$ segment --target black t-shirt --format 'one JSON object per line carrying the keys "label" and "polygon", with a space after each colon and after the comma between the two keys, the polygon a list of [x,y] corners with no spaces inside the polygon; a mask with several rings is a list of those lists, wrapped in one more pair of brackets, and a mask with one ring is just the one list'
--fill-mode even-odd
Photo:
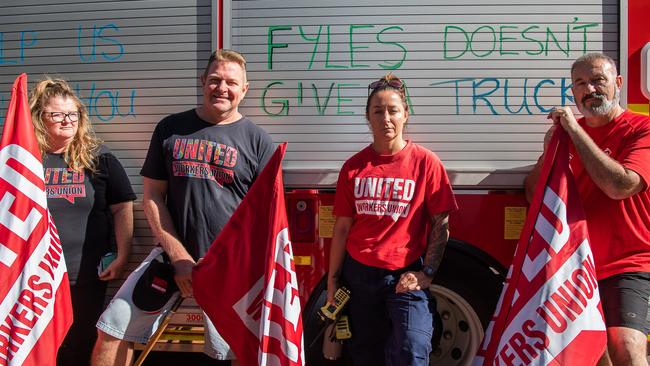
{"label": "black t-shirt", "polygon": [[110,205],[135,200],[136,197],[132,189],[127,175],[120,163],[103,145],[97,156],[97,170],[93,173],[87,170],[77,172],[70,169],[64,160],[62,154],[47,154],[44,161],[46,191],[48,199],[48,207],[53,217],[61,240],[69,278],[71,284],[81,284],[97,280],[97,265],[101,257],[115,247],[115,239]]}
{"label": "black t-shirt", "polygon": [[167,181],[167,206],[181,241],[195,259],[202,257],[237,207],[258,175],[270,158],[274,150],[274,145],[269,135],[245,117],[231,124],[219,125],[211,124],[199,118],[194,109],[166,117],[158,124],[153,134],[141,175],[154,179]]}

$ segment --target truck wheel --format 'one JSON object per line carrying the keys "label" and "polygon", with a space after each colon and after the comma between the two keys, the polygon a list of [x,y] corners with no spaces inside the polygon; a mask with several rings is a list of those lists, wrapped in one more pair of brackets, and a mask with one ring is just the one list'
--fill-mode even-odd
{"label": "truck wheel", "polygon": [[453,291],[437,285],[433,285],[431,289],[437,301],[437,308],[440,315],[440,322],[442,326],[442,330],[438,337],[434,337],[434,350],[430,357],[430,364],[435,365],[465,365],[470,364],[478,348],[483,337],[484,333],[480,320],[470,304],[459,295]]}
{"label": "truck wheel", "polygon": [[485,265],[477,260],[454,250],[448,250],[443,259],[442,264],[431,288],[432,293],[436,299],[438,312],[440,316],[437,323],[443,326],[436,330],[432,341],[434,350],[430,357],[430,365],[470,365],[482,340],[489,321],[492,316],[502,288],[502,278]]}

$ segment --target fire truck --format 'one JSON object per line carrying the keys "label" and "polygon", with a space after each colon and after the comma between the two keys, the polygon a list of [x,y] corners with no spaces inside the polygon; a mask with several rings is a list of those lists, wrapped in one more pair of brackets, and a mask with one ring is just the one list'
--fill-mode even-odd
{"label": "fire truck", "polygon": [[[271,134],[275,142],[289,142],[283,166],[289,224],[305,326],[305,343],[308,365],[324,365],[316,310],[324,303],[336,179],[342,163],[372,140],[364,115],[368,84],[391,71],[405,81],[411,113],[405,137],[434,151],[442,159],[454,187],[459,210],[450,215],[451,237],[440,269],[431,290],[437,300],[439,316],[430,363],[438,365],[467,365],[472,359],[493,312],[526,215],[527,205],[523,195],[523,179],[541,152],[543,135],[551,124],[545,117],[552,106],[573,104],[569,71],[573,60],[587,52],[603,52],[615,59],[625,80],[620,103],[635,112],[650,113],[650,28],[642,22],[650,12],[648,0],[571,0],[562,2],[499,0],[388,1],[240,0],[137,0],[120,2],[93,0],[7,0],[0,5],[0,115],[4,117],[12,81],[21,72],[28,72],[31,83],[47,73],[69,79],[87,105],[95,130],[125,166],[137,194],[133,253],[129,269],[134,269],[155,244],[141,206],[142,179],[139,174],[154,126],[163,116],[195,107],[201,99],[198,79],[213,48],[233,48],[246,56],[250,87],[240,111]],[[203,314],[190,300],[175,316],[157,351],[201,351]]]}

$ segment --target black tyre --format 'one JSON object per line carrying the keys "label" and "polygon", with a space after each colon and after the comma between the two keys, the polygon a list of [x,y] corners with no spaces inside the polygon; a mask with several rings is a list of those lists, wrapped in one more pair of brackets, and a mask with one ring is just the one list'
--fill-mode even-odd
{"label": "black tyre", "polygon": [[442,326],[434,337],[434,349],[430,358],[430,364],[446,366],[457,365],[470,365],[483,338],[485,330],[494,312],[502,287],[503,277],[499,274],[474,257],[460,251],[449,248],[446,253],[431,290],[437,301],[437,308]]}

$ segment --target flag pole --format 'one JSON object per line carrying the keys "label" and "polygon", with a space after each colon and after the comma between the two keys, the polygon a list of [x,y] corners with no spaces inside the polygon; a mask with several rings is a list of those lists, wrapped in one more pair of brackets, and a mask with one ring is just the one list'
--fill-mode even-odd
{"label": "flag pole", "polygon": [[144,350],[142,352],[139,356],[134,365],[135,366],[141,366],[142,364],[161,336],[170,322],[173,315],[178,309],[183,302],[185,298],[183,296],[179,296],[175,301],[172,306],[170,310],[164,318],[156,331],[150,338],[145,346]]}

